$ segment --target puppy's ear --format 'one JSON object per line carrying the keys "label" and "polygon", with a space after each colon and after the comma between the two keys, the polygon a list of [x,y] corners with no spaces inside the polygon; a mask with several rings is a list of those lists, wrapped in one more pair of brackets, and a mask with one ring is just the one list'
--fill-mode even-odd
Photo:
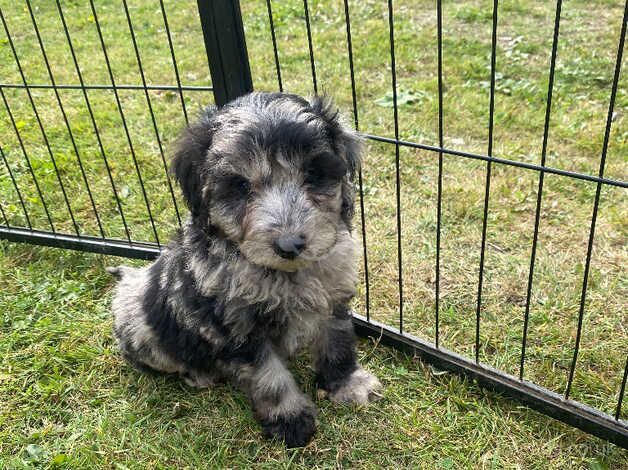
{"label": "puppy's ear", "polygon": [[186,128],[177,141],[174,155],[171,161],[170,170],[175,177],[180,186],[187,205],[193,217],[197,218],[208,214],[207,201],[204,200],[203,188],[207,170],[207,155],[212,143],[212,136],[214,131],[213,116],[218,108],[208,107],[203,112],[199,120]]}
{"label": "puppy's ear", "polygon": [[347,165],[347,174],[342,183],[342,210],[341,214],[344,222],[351,230],[351,223],[354,213],[354,203],[355,191],[353,183],[356,174],[359,170],[361,163],[364,145],[363,140],[356,132],[347,125],[340,121],[338,110],[333,104],[330,98],[315,96],[310,101],[311,110],[325,122],[325,131],[331,142],[335,152],[342,157]]}

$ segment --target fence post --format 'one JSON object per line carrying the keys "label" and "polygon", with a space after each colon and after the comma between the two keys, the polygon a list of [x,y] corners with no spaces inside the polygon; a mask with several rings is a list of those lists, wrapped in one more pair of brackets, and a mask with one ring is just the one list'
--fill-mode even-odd
{"label": "fence post", "polygon": [[200,18],[216,104],[220,107],[235,98],[252,91],[253,89],[239,0],[197,0]]}

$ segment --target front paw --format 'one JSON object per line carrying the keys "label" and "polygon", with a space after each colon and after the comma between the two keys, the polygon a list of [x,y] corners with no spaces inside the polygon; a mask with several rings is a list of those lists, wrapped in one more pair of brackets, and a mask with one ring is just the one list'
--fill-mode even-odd
{"label": "front paw", "polygon": [[268,438],[276,438],[283,441],[288,448],[303,447],[309,442],[315,431],[315,425],[316,409],[312,404],[304,407],[295,414],[284,416],[278,416],[271,418],[264,418],[260,419],[263,435]]}
{"label": "front paw", "polygon": [[347,376],[333,391],[328,392],[328,396],[331,401],[338,403],[344,403],[348,404],[352,403],[365,405],[377,400],[382,397],[381,393],[382,385],[376,377],[360,367]]}

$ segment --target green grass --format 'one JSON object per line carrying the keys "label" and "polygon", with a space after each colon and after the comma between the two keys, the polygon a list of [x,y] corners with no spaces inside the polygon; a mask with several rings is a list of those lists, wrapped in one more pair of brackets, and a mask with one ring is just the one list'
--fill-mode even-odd
{"label": "green grass", "polygon": [[[370,341],[360,342],[359,359],[380,377],[385,387],[384,399],[369,408],[352,408],[317,399],[320,410],[318,431],[314,440],[304,449],[289,451],[280,444],[262,439],[244,396],[227,385],[200,392],[170,378],[147,376],[133,370],[119,358],[112,335],[109,300],[112,282],[103,267],[120,260],[93,255],[0,242],[0,281],[2,285],[0,345],[0,468],[249,468],[334,468],[567,468],[616,469],[628,466],[628,454],[615,446],[557,422],[448,373],[437,371],[415,359]],[[295,362],[294,371],[304,390],[314,398],[313,376],[304,359]]]}
{"label": "green grass", "polygon": [[[459,466],[516,466],[545,468],[554,454],[562,466],[621,466],[619,451],[450,377],[431,376],[428,368],[383,348],[365,344],[362,352],[389,387],[385,406],[357,413],[323,404],[320,438],[306,452],[289,453],[259,440],[246,407],[223,388],[199,395],[171,382],[137,376],[119,363],[110,340],[106,298],[111,281],[101,273],[101,258],[55,251],[7,247],[3,259],[5,317],[2,347],[7,348],[2,383],[9,402],[20,404],[5,418],[6,454],[27,458],[26,445],[44,443],[47,459],[62,451],[85,464],[145,460],[150,453],[163,464],[171,454],[173,466],[210,458],[234,467],[256,458],[261,462],[337,462],[345,466],[402,465],[411,453],[431,469],[436,464]],[[584,262],[596,185],[547,174],[545,179],[524,377],[561,394],[564,390],[573,352]],[[563,5],[546,165],[597,175],[623,6],[618,0],[570,1]],[[479,355],[481,361],[517,375],[539,174],[523,169],[492,165]],[[623,189],[607,187],[602,189],[581,346],[571,397],[605,412],[613,412],[628,348],[628,287],[625,276],[628,202]],[[499,9],[494,155],[535,164],[540,161],[554,13],[552,2],[503,0]],[[445,155],[442,209],[440,328],[442,345],[467,356],[474,355],[475,317],[486,163]],[[444,135],[446,147],[481,153],[487,152],[492,1],[443,2]],[[434,308],[437,154],[404,148],[400,149],[405,331],[431,340],[434,336]],[[397,73],[400,90],[414,99],[399,108],[401,138],[435,145],[438,141],[436,18],[434,1],[395,0]],[[398,326],[395,176],[395,154],[393,146],[370,142],[363,169],[372,318]],[[385,105],[391,84],[386,1],[350,1],[360,130],[393,137],[393,109]],[[155,241],[114,96],[110,91],[92,90],[88,93],[111,172],[133,239]],[[142,91],[119,91],[160,240],[167,241],[177,224],[145,98]],[[331,95],[351,121],[351,92],[342,1],[309,1],[319,88]],[[125,232],[81,90],[59,91],[107,237],[125,238]],[[64,121],[52,90],[31,91],[81,233],[98,235],[98,228]],[[73,229],[52,163],[25,90],[3,89],[57,230],[70,233]],[[302,1],[272,2],[285,90],[301,94],[311,94],[310,68]],[[164,1],[184,85],[206,85],[210,82],[195,1]],[[175,80],[158,1],[128,1],[148,83],[173,84]],[[96,7],[117,84],[141,84],[121,1],[101,0]],[[87,2],[61,1],[86,83],[109,84],[92,13]],[[241,1],[255,89],[276,90],[277,86],[265,1]],[[20,2],[0,0],[1,7],[29,83],[49,83],[27,8]],[[0,104],[0,143],[36,228],[49,229],[43,207],[4,104]],[[34,11],[56,83],[78,83],[54,1],[33,1]],[[628,164],[626,73],[621,74],[604,176],[626,180]],[[177,93],[150,91],[150,97],[167,154],[184,121]],[[0,204],[12,226],[27,223],[5,166],[0,162]],[[0,28],[0,83],[21,83],[4,29]],[[210,92],[183,92],[191,115],[214,100]],[[183,425],[156,404],[190,401]],[[479,405],[470,416],[446,401],[450,394]],[[44,400],[48,393],[64,394],[67,388],[71,401]],[[365,290],[362,284],[355,308],[365,312]],[[450,408],[456,412],[447,423],[441,421]],[[41,360],[46,373],[40,376],[35,371]],[[196,425],[204,431],[188,435]],[[141,393],[128,384],[141,384]]]}

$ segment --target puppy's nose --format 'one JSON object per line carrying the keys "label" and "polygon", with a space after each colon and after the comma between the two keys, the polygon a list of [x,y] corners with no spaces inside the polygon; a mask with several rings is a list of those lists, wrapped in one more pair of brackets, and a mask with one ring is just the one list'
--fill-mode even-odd
{"label": "puppy's nose", "polygon": [[301,235],[284,235],[277,238],[274,242],[274,249],[278,255],[286,259],[294,259],[305,249],[306,245],[305,238]]}

